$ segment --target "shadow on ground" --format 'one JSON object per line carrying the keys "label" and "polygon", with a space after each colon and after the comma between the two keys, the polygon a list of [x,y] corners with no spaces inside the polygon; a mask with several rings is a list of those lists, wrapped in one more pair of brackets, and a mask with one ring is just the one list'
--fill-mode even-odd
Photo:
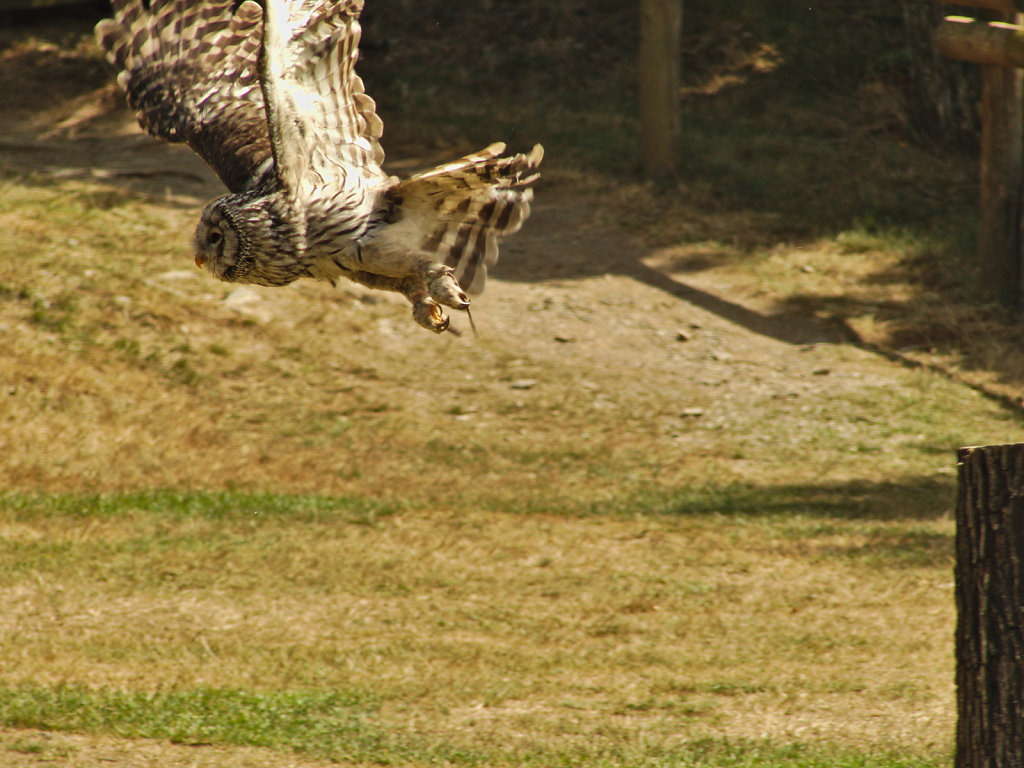
{"label": "shadow on ground", "polygon": [[949,516],[953,510],[955,499],[955,483],[951,476],[935,478],[912,478],[904,482],[856,480],[844,483],[831,483],[770,486],[735,484],[721,486],[685,487],[670,491],[658,491],[658,501],[652,500],[646,503],[660,513],[679,516],[707,514],[745,516],[797,515],[826,519],[891,521],[896,520],[933,520]]}

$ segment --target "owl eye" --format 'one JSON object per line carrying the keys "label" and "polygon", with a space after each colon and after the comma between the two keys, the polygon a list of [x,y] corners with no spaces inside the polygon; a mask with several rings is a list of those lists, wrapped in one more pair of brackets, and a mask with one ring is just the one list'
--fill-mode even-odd
{"label": "owl eye", "polygon": [[223,237],[222,232],[214,230],[209,233],[208,237],[208,241],[210,245],[216,246],[222,241]]}

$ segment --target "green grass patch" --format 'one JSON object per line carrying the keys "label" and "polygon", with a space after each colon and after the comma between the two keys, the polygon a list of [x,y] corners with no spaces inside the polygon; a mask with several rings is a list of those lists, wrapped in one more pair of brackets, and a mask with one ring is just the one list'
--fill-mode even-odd
{"label": "green grass patch", "polygon": [[[925,768],[944,764],[940,759],[888,751],[878,754],[824,745],[795,744],[779,745],[764,741],[699,739],[671,746],[591,748],[582,745],[570,750],[534,745],[512,750],[497,743],[486,748],[462,746],[388,729],[373,720],[379,701],[364,692],[285,691],[263,692],[205,689],[148,693],[91,689],[65,685],[50,687],[23,687],[0,690],[0,722],[6,727],[120,736],[127,739],[160,739],[186,745],[220,745],[260,747],[364,765],[409,765],[596,766],[600,768],[665,768],[672,766],[703,768]],[[30,742],[20,741],[12,748],[25,753],[37,751]]]}
{"label": "green grass patch", "polygon": [[95,691],[75,686],[58,686],[47,688],[19,688],[0,691],[0,722],[15,728],[112,734],[125,738],[165,739],[175,743],[195,745],[208,744],[267,747],[356,762],[389,764],[412,757],[411,750],[367,719],[377,704],[372,696],[359,692],[254,692],[206,689],[149,693],[104,690]]}
{"label": "green grass patch", "polygon": [[0,509],[12,513],[19,519],[59,516],[86,518],[116,517],[140,513],[171,518],[193,518],[210,520],[283,519],[301,523],[341,521],[369,524],[405,508],[396,501],[357,497],[334,497],[310,495],[260,493],[225,491],[186,491],[170,489],[155,489],[122,493],[79,494],[69,493],[50,494],[9,492],[0,494]]}
{"label": "green grass patch", "polygon": [[[454,509],[483,507],[506,513],[628,517],[641,516],[674,517],[707,516],[782,518],[794,516],[854,520],[937,519],[951,512],[955,484],[951,478],[893,481],[808,484],[769,486],[738,483],[696,485],[625,492],[600,499],[583,499],[576,503],[531,497],[520,501],[499,496],[473,498],[467,502],[450,504]],[[53,494],[9,492],[0,494],[0,509],[22,519],[53,517],[102,518],[140,514],[168,518],[237,521],[246,520],[289,521],[299,523],[346,522],[368,524],[409,509],[411,505],[387,497],[331,496],[220,491],[156,489],[121,493],[80,494],[70,493]]]}

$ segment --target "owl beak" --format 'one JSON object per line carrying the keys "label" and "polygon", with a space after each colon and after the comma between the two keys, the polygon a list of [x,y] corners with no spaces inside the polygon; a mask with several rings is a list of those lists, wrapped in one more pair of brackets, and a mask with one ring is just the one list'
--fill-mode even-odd
{"label": "owl beak", "polygon": [[195,263],[198,268],[202,269],[204,262],[204,257],[200,254],[196,254],[195,259]]}

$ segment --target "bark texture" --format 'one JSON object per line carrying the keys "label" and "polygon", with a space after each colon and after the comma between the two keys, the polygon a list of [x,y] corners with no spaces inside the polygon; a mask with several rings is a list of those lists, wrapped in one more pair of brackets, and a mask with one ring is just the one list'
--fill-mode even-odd
{"label": "bark texture", "polygon": [[958,614],[956,637],[958,718],[955,768],[1016,768],[1024,766],[1024,444],[966,448],[959,451],[959,486],[957,507],[956,568],[956,599]]}

